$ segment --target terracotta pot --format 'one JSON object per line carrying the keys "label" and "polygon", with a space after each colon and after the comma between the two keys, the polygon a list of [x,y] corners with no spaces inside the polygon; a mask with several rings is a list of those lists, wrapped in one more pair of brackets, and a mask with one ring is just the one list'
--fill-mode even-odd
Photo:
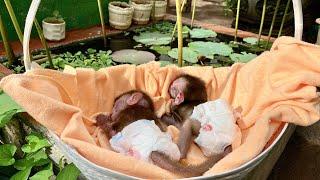
{"label": "terracotta pot", "polygon": [[127,3],[123,2],[116,1],[114,2],[110,2],[108,7],[109,11],[109,21],[110,25],[116,29],[120,29],[121,30],[127,29],[131,26],[134,9],[134,8]]}

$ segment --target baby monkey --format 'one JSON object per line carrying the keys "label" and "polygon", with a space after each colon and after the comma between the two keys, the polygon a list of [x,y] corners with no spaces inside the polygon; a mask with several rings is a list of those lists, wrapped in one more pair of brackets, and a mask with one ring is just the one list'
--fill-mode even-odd
{"label": "baby monkey", "polygon": [[205,84],[202,80],[196,77],[187,74],[183,74],[174,79],[169,87],[169,93],[171,97],[172,101],[171,107],[170,109],[170,113],[164,114],[161,118],[162,122],[168,125],[173,125],[177,127],[181,127],[184,121],[190,117],[195,106],[196,106],[207,101],[207,94]]}
{"label": "baby monkey", "polygon": [[[156,117],[154,108],[153,103],[150,97],[143,92],[134,90],[122,94],[116,98],[111,114],[107,115],[100,114],[96,118],[97,122],[97,126],[101,127],[107,134],[109,138],[121,131],[128,125],[136,121],[143,119],[154,120],[161,130],[162,132],[164,127],[161,123]],[[200,176],[201,175],[208,170],[218,161],[230,152],[225,151],[225,152],[219,155],[210,157],[204,162],[198,165],[185,165],[179,162],[168,157],[165,153],[157,151],[152,151],[150,154],[150,158],[154,164],[162,168],[183,176],[186,177]],[[182,140],[184,136],[180,136],[180,143],[185,143],[188,145],[181,144],[180,147],[189,147],[190,142],[189,135],[186,140]]]}

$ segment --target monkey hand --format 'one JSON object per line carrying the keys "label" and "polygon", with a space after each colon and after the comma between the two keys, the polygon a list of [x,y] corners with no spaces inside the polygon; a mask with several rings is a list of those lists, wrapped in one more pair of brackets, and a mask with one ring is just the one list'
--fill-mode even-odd
{"label": "monkey hand", "polygon": [[100,113],[102,114],[98,114],[95,119],[96,119],[96,125],[101,128],[104,129],[108,128],[106,127],[109,121],[110,123],[111,119],[111,114],[104,114]]}

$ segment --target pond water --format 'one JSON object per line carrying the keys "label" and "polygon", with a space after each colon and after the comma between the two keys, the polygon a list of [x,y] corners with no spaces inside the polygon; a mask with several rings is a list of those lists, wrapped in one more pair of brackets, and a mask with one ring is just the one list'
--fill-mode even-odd
{"label": "pond water", "polygon": [[[165,38],[171,37],[174,25],[173,23],[164,21],[156,24],[111,36],[107,36],[107,46],[104,48],[103,38],[98,38],[81,42],[75,43],[60,47],[51,49],[52,53],[58,55],[60,57],[59,62],[53,62],[57,69],[63,69],[64,65],[66,64],[77,67],[91,67],[89,63],[96,63],[92,67],[96,69],[107,66],[122,64],[120,63],[112,62],[110,49],[113,52],[125,49],[133,49],[147,51],[153,53],[156,57],[156,61],[166,62],[164,64],[177,64],[177,52],[172,48],[177,48],[178,44],[176,36],[171,43],[162,45],[157,47],[165,47],[169,49],[169,52],[163,53],[155,50],[151,44],[143,44],[136,41],[139,37],[135,39],[138,36],[146,35],[144,40],[149,40],[160,34],[161,35],[165,34]],[[255,38],[243,41],[244,40],[239,37],[237,43],[233,43],[234,37],[217,33],[210,30],[205,30],[200,28],[184,26],[184,33],[186,28],[186,33],[184,34],[183,45],[186,49],[184,56],[184,65],[209,65],[214,67],[229,66],[236,62],[247,62],[261,53],[266,49],[270,48],[271,44],[270,42],[268,48],[264,48],[267,42],[263,41],[258,45]],[[106,63],[94,62],[102,56],[101,54],[97,55],[97,54],[101,49],[103,52],[103,56],[111,61]],[[78,60],[75,64],[74,61],[79,59],[82,61],[86,61],[86,65],[82,66]],[[201,38],[191,38],[191,31],[193,32],[192,36],[199,37]],[[48,67],[48,61],[42,66]],[[209,31],[209,36],[206,38],[207,31]],[[211,54],[207,54],[207,50],[211,52]],[[152,43],[161,43],[156,41],[155,41]],[[80,54],[82,58],[78,58]],[[61,62],[65,60],[69,62]],[[161,40],[162,36],[158,38]]]}

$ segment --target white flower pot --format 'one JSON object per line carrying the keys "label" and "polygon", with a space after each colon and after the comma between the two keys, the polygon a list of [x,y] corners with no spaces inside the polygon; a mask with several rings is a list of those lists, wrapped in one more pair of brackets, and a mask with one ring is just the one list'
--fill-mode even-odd
{"label": "white flower pot", "polygon": [[114,2],[110,2],[108,7],[109,11],[109,22],[110,24],[113,28],[123,30],[129,28],[132,22],[133,12],[134,12],[134,8],[128,4],[124,2],[120,2],[116,1]]}
{"label": "white flower pot", "polygon": [[48,40],[53,41],[59,41],[65,39],[65,31],[66,25],[65,21],[61,20],[59,20],[53,21],[52,18],[47,18],[42,21],[42,25],[44,37]]}
{"label": "white flower pot", "polygon": [[156,20],[163,20],[166,13],[167,2],[165,1],[154,1],[154,4],[155,8],[154,6],[153,19]]}
{"label": "white flower pot", "polygon": [[152,7],[153,6],[151,2],[147,1],[134,1],[130,3],[134,9],[133,18],[134,23],[139,24],[147,24],[150,18]]}

